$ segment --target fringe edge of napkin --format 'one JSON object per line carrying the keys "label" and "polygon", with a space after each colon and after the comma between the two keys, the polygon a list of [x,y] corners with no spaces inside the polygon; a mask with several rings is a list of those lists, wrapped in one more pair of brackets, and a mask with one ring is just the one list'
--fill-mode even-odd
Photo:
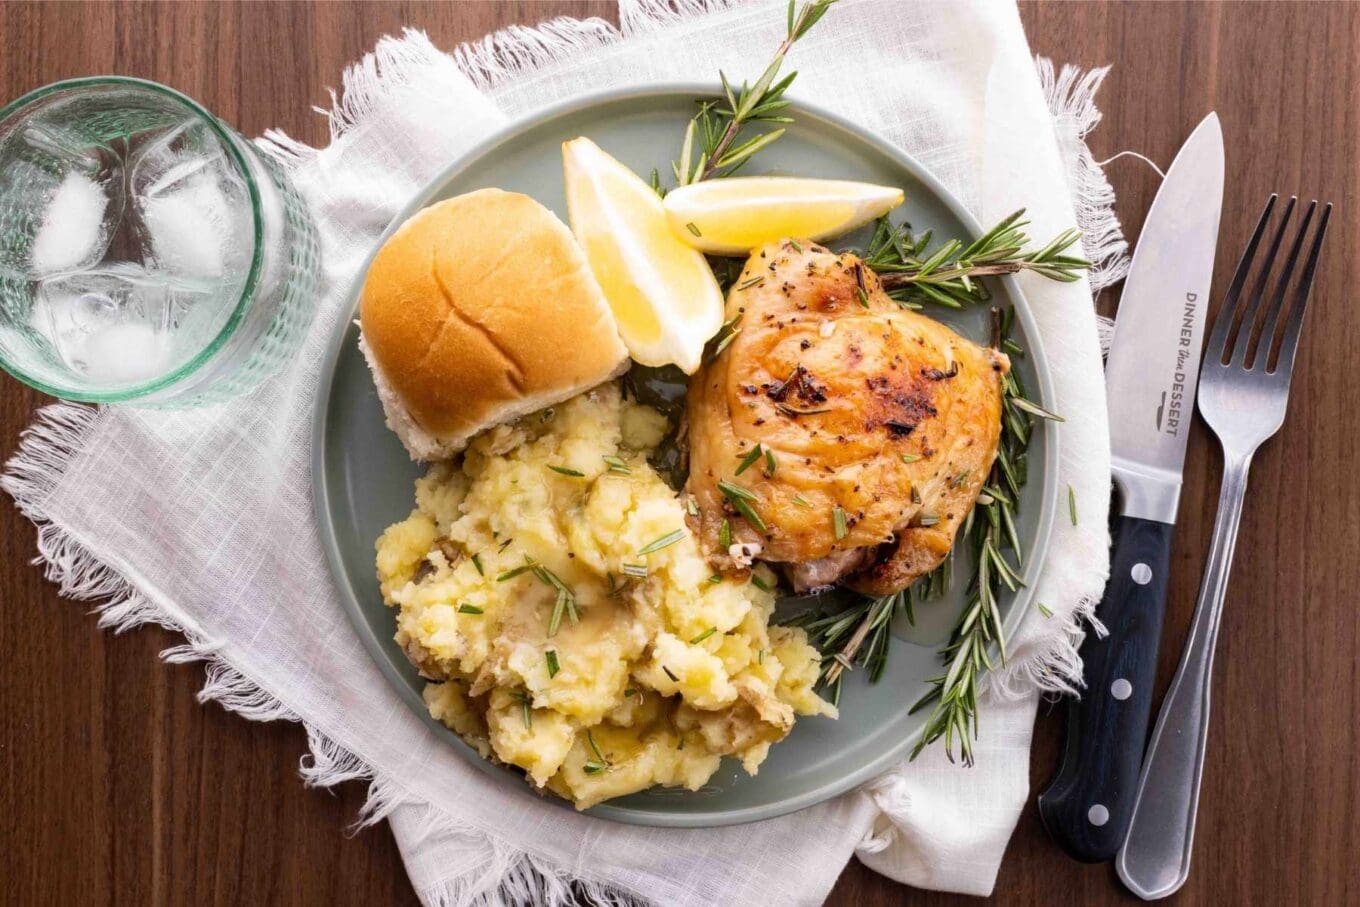
{"label": "fringe edge of napkin", "polygon": [[[206,683],[196,696],[201,704],[213,702],[252,721],[291,720],[306,728],[309,751],[298,768],[306,786],[328,787],[347,781],[369,781],[369,791],[353,830],[379,822],[400,806],[419,809],[415,843],[435,837],[472,836],[490,854],[483,863],[417,889],[423,903],[435,907],[506,903],[569,907],[584,900],[610,907],[632,907],[646,903],[641,896],[600,880],[584,878],[495,837],[461,826],[454,817],[418,798],[306,721],[232,664],[215,641],[172,604],[146,597],[122,569],[101,559],[83,541],[52,520],[44,506],[102,413],[96,408],[62,402],[41,409],[0,476],[0,485],[37,529],[37,563],[64,598],[97,601],[98,627],[118,633],[152,623],[182,634],[186,642],[159,653],[169,663],[205,662]],[[451,62],[480,88],[490,90],[515,77],[536,73],[572,55],[740,5],[741,0],[620,0],[621,31],[602,19],[557,18],[533,27],[513,26],[454,49]],[[1109,67],[1083,71],[1067,64],[1056,73],[1050,60],[1034,58],[1072,186],[1077,223],[1085,235],[1085,253],[1095,265],[1088,277],[1094,294],[1123,278],[1128,266],[1127,245],[1113,208],[1114,192],[1085,143],[1085,136],[1101,119],[1093,99]],[[331,92],[332,108],[317,110],[328,118],[332,141],[339,140],[390,92],[410,82],[419,68],[450,66],[450,56],[436,49],[423,32],[407,29],[400,38],[384,37],[373,51],[344,72],[341,93]],[[1104,633],[1094,617],[1095,600],[1083,600],[1071,614],[1054,649],[990,678],[989,694],[1008,699],[1033,689],[1072,692],[1082,670],[1077,650],[1087,624]],[[288,169],[308,163],[320,152],[274,129],[257,143]]]}

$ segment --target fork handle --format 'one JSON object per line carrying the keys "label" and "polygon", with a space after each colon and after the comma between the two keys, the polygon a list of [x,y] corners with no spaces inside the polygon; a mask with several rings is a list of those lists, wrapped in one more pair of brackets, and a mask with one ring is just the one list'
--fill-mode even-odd
{"label": "fork handle", "polygon": [[1195,615],[1179,667],[1164,701],[1146,754],[1128,835],[1115,863],[1119,876],[1132,892],[1147,900],[1162,898],[1178,890],[1188,878],[1210,713],[1210,692],[1213,656],[1242,510],[1250,462],[1249,455],[1226,462],[1216,521]]}

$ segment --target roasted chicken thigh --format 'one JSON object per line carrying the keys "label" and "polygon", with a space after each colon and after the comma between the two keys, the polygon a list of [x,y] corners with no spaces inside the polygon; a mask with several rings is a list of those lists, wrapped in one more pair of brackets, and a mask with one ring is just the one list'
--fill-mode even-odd
{"label": "roasted chicken thigh", "polygon": [[726,314],[738,332],[722,352],[692,379],[687,404],[690,439],[689,491],[696,502],[699,533],[714,565],[725,570],[746,568],[752,558],[780,563],[798,591],[811,591],[839,583],[875,596],[898,591],[942,562],[991,469],[999,440],[1003,377],[1010,364],[1003,353],[976,345],[937,321],[903,308],[887,297],[874,274],[853,254],[836,255],[810,242],[786,240],[755,250],[727,298]]}

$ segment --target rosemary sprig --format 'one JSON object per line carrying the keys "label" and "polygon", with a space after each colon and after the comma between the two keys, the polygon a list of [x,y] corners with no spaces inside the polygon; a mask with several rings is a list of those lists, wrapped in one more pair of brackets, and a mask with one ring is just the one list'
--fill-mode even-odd
{"label": "rosemary sprig", "polygon": [[821,682],[833,704],[839,704],[843,674],[857,663],[866,667],[872,682],[879,680],[886,665],[891,619],[901,612],[914,624],[914,599],[920,592],[918,583],[899,592],[879,598],[865,598],[841,612],[829,615],[806,612],[798,622],[804,627],[810,640],[823,654]]}
{"label": "rosemary sprig", "polygon": [[1025,231],[1024,209],[1018,210],[969,245],[953,238],[931,251],[932,231],[916,236],[907,224],[894,227],[886,217],[880,219],[864,255],[864,263],[879,274],[883,288],[893,300],[913,308],[926,301],[952,308],[960,308],[990,299],[990,291],[978,278],[1029,271],[1066,283],[1077,280],[1082,270],[1091,268],[1090,262],[1068,252],[1082,235],[1075,229],[1065,230],[1039,249],[1029,249],[1030,238]]}
{"label": "rosemary sprig", "polygon": [[[951,762],[956,737],[962,762],[969,766],[973,763],[972,742],[977,737],[977,682],[983,670],[992,668],[991,650],[994,646],[1004,664],[1006,649],[998,598],[1003,586],[1012,591],[1023,584],[1019,570],[1022,558],[1014,517],[1023,481],[1033,418],[1058,418],[1025,400],[1022,383],[1010,372],[1003,384],[1003,421],[997,458],[985,485],[990,503],[982,504],[980,498],[963,529],[977,556],[977,570],[963,611],[949,641],[940,654],[946,666],[945,674],[932,680],[933,689],[912,707],[912,713],[934,703],[912,757],[942,738]],[[1014,317],[993,307],[993,345],[999,347],[1008,336]],[[1014,567],[1002,551],[1009,548],[1014,559]]]}
{"label": "rosemary sprig", "polygon": [[701,101],[698,112],[687,125],[679,159],[672,163],[672,171],[679,186],[733,174],[756,153],[780,138],[785,131],[782,127],[752,134],[747,132],[747,127],[759,123],[782,125],[793,121],[782,112],[791,104],[783,96],[798,73],[793,72],[776,81],[786,56],[795,43],[807,34],[837,0],[810,0],[797,9],[794,0],[789,0],[786,36],[753,86],[743,82],[738,90],[733,87],[724,74],[719,72],[725,96],[721,99]]}

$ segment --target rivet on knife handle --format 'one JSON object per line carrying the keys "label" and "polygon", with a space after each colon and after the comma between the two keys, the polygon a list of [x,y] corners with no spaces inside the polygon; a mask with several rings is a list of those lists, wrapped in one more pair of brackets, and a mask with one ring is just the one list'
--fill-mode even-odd
{"label": "rivet on knife handle", "polygon": [[1090,862],[1111,860],[1122,844],[1132,810],[1146,738],[1164,607],[1173,525],[1150,520],[1120,516],[1116,522],[1111,576],[1096,614],[1110,632],[1103,639],[1090,631],[1081,649],[1086,687],[1080,699],[1069,699],[1065,751],[1058,774],[1038,799],[1039,814],[1050,836],[1075,858]]}

